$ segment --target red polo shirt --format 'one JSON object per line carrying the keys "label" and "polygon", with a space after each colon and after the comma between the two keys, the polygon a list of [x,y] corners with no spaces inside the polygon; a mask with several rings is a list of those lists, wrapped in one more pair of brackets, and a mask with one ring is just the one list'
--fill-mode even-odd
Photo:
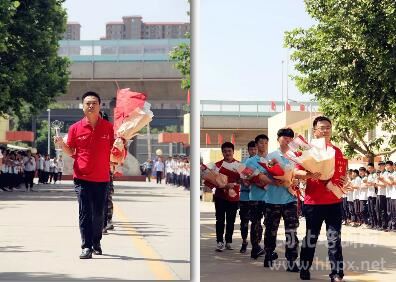
{"label": "red polo shirt", "polygon": [[84,118],[74,124],[69,128],[67,144],[69,147],[77,149],[74,156],[74,170],[73,177],[76,178],[88,181],[97,182],[106,182],[110,181],[109,170],[110,172],[110,153],[114,140],[114,135],[113,124],[101,118],[99,118],[94,130],[85,116]]}
{"label": "red polo shirt", "polygon": [[[323,181],[321,180],[314,180],[309,178],[307,181],[305,193],[304,204],[311,205],[322,205],[333,204],[342,202],[342,198],[337,198],[334,193],[327,189],[326,185],[329,180]],[[335,151],[335,159],[343,159],[343,155],[341,151],[337,146],[331,145],[331,146]],[[334,183],[336,183],[335,176],[333,176],[330,180],[334,180]]]}

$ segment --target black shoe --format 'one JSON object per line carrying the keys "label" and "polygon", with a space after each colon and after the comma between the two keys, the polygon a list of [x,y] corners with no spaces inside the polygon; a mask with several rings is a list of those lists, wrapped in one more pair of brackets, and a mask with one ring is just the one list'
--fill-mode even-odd
{"label": "black shoe", "polygon": [[273,265],[273,261],[270,255],[269,257],[267,256],[265,256],[264,261],[264,267],[272,267]]}
{"label": "black shoe", "polygon": [[108,224],[106,227],[107,230],[114,230],[114,226],[112,224]]}
{"label": "black shoe", "polygon": [[246,243],[242,243],[241,250],[240,248],[240,253],[246,253],[247,248],[248,244],[247,241]]}
{"label": "black shoe", "polygon": [[93,247],[93,253],[96,255],[102,255],[102,250],[100,246],[96,246],[98,247]]}
{"label": "black shoe", "polygon": [[310,271],[308,270],[301,269],[300,272],[300,279],[303,280],[311,280],[310,277]]}
{"label": "black shoe", "polygon": [[271,257],[272,260],[274,260],[278,259],[278,254],[276,252],[272,252]]}
{"label": "black shoe", "polygon": [[333,277],[331,277],[330,281],[333,282],[340,282],[344,281],[342,277],[339,275],[338,274],[334,275]]}
{"label": "black shoe", "polygon": [[92,257],[92,250],[89,248],[84,248],[82,251],[82,252],[79,257],[81,259],[91,259]]}
{"label": "black shoe", "polygon": [[297,261],[289,261],[288,260],[287,267],[286,271],[289,272],[297,272],[295,273],[299,272],[299,268],[296,262]]}
{"label": "black shoe", "polygon": [[256,251],[254,251],[252,250],[251,254],[251,258],[256,259],[261,256],[264,255],[265,252],[264,249],[261,248]]}

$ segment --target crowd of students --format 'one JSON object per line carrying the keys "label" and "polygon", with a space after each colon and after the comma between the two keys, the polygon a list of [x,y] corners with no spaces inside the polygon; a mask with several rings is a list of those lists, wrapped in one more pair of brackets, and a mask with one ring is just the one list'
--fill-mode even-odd
{"label": "crowd of students", "polygon": [[51,159],[49,155],[43,155],[39,153],[33,154],[29,151],[21,151],[7,150],[2,147],[0,155],[2,156],[1,160],[0,183],[0,189],[4,191],[10,192],[16,189],[20,189],[24,183],[25,191],[33,191],[33,180],[36,176],[38,180],[37,184],[47,184],[52,183],[56,184],[57,181],[61,181],[64,166],[64,162],[61,155],[57,158],[53,158]]}
{"label": "crowd of students", "polygon": [[171,185],[175,187],[182,187],[188,190],[190,189],[190,163],[188,157],[176,156],[170,156],[164,161],[163,157],[159,157],[154,161],[150,160],[146,161],[143,165],[143,172],[146,176],[148,181],[151,182],[152,175],[155,175],[157,183],[161,184],[163,179],[165,179],[165,184]]}

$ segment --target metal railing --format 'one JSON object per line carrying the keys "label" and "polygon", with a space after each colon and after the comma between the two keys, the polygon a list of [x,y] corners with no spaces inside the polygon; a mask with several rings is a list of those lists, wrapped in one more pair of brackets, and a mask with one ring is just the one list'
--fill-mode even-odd
{"label": "metal railing", "polygon": [[[200,100],[200,116],[248,116],[269,117],[274,115],[277,113],[285,111],[285,102],[279,101],[231,101],[209,100]],[[301,111],[300,106],[302,103],[305,107],[305,111],[310,111],[314,112],[318,110],[318,103],[312,102],[289,102],[291,112],[292,111]],[[275,104],[275,108],[273,108],[273,103]]]}
{"label": "metal railing", "polygon": [[142,40],[61,40],[59,43],[58,55],[65,56],[70,58],[74,62],[110,61],[112,62],[133,61],[170,61],[169,52],[181,43],[190,44],[190,39],[144,39]]}

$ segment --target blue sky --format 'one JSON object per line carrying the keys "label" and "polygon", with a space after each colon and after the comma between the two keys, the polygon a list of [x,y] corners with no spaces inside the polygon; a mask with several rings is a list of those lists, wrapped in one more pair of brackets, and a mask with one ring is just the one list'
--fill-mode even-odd
{"label": "blue sky", "polygon": [[[263,101],[281,100],[282,92],[282,60],[284,60],[284,95],[286,98],[286,66],[287,50],[283,48],[283,41],[284,31],[299,27],[310,27],[314,22],[306,12],[303,0],[247,0],[243,1],[229,0],[200,0],[199,23],[199,40],[194,47],[199,49],[195,69],[198,74],[199,94],[200,99]],[[288,98],[300,101],[309,101],[310,97],[306,95],[301,95],[294,85],[294,82],[289,79],[288,86]],[[289,74],[293,73],[293,66],[289,62]]]}
{"label": "blue sky", "polygon": [[81,39],[91,40],[98,39],[105,34],[105,23],[111,21],[122,21],[122,16],[135,15],[142,15],[143,21],[156,22],[163,21],[188,22],[189,19],[186,13],[189,8],[186,0],[100,0],[66,0],[63,6],[67,9],[68,15],[68,21],[77,21],[82,25],[81,30]]}

